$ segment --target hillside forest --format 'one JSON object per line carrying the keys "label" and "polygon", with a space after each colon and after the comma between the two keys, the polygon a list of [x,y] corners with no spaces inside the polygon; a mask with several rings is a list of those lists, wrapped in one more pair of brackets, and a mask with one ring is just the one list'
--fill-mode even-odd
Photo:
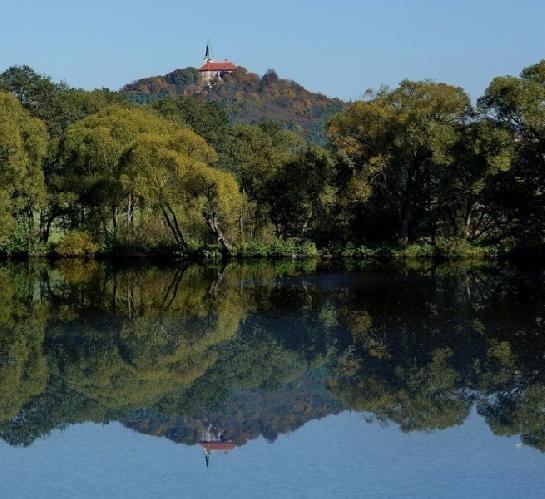
{"label": "hillside forest", "polygon": [[0,253],[5,256],[158,256],[193,258],[341,256],[355,258],[451,258],[543,255],[545,244],[545,66],[545,60],[523,69],[519,76],[494,77],[482,96],[473,102],[464,89],[441,82],[404,80],[396,87],[367,90],[361,99],[349,104],[314,93],[269,71],[261,78],[241,68],[209,87],[200,86],[192,68],[138,81],[117,92],[106,89],[84,90],[56,82],[26,66],[12,66],[0,74]]}

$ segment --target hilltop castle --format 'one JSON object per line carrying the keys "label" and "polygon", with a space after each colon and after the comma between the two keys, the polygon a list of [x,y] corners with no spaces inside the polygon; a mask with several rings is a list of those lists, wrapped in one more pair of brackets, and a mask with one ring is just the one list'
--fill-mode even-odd
{"label": "hilltop castle", "polygon": [[231,73],[236,69],[236,65],[226,59],[222,62],[215,62],[213,56],[210,39],[207,44],[202,66],[198,70],[201,76],[203,83],[210,85],[214,79],[220,79],[227,74]]}

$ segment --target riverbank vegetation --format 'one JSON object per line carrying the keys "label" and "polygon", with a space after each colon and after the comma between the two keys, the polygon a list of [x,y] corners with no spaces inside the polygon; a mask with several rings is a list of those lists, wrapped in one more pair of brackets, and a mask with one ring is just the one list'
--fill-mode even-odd
{"label": "riverbank vegetation", "polygon": [[519,77],[496,77],[475,105],[461,88],[442,83],[404,80],[398,87],[368,91],[361,100],[340,107],[323,131],[328,141],[318,144],[272,120],[246,124],[233,122],[221,104],[195,96],[150,98],[144,106],[130,101],[125,95],[104,89],[86,91],[55,82],[25,66],[14,66],[0,74],[0,253],[4,255],[127,256],[299,258],[322,256],[378,260],[416,258],[439,259],[486,258],[502,255],[543,255],[545,246],[545,60],[523,70]]}

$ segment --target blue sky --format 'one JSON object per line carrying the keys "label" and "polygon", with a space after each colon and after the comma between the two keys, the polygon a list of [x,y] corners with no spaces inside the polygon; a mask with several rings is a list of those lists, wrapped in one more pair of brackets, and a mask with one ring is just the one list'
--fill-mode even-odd
{"label": "blue sky", "polygon": [[108,87],[114,89],[137,78],[166,73],[176,68],[200,65],[207,38],[211,37],[217,59],[227,58],[260,74],[270,68],[275,68],[280,76],[296,80],[310,89],[346,99],[358,99],[367,88],[375,88],[382,84],[394,86],[404,78],[418,79],[429,78],[462,86],[476,99],[495,75],[519,74],[521,68],[545,58],[545,0],[392,0],[388,1],[350,0],[226,0],[222,1],[148,0],[39,1],[35,0],[17,1],[0,0],[0,71],[14,64],[29,64],[38,71],[82,88]]}

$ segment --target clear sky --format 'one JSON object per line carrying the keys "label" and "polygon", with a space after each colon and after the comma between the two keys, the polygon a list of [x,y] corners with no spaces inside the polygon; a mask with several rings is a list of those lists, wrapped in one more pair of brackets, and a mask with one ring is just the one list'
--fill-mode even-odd
{"label": "clear sky", "polygon": [[174,69],[200,65],[207,38],[211,37],[216,59],[228,58],[260,74],[273,67],[281,77],[293,79],[310,89],[346,99],[358,99],[367,88],[375,88],[382,84],[393,86],[404,78],[419,79],[429,78],[462,86],[476,99],[495,75],[519,74],[521,68],[545,58],[545,0],[254,0],[158,0],[152,1],[130,0],[0,0],[0,71],[14,64],[28,64],[40,72],[82,88],[108,87],[114,89],[137,78],[166,73]]}

